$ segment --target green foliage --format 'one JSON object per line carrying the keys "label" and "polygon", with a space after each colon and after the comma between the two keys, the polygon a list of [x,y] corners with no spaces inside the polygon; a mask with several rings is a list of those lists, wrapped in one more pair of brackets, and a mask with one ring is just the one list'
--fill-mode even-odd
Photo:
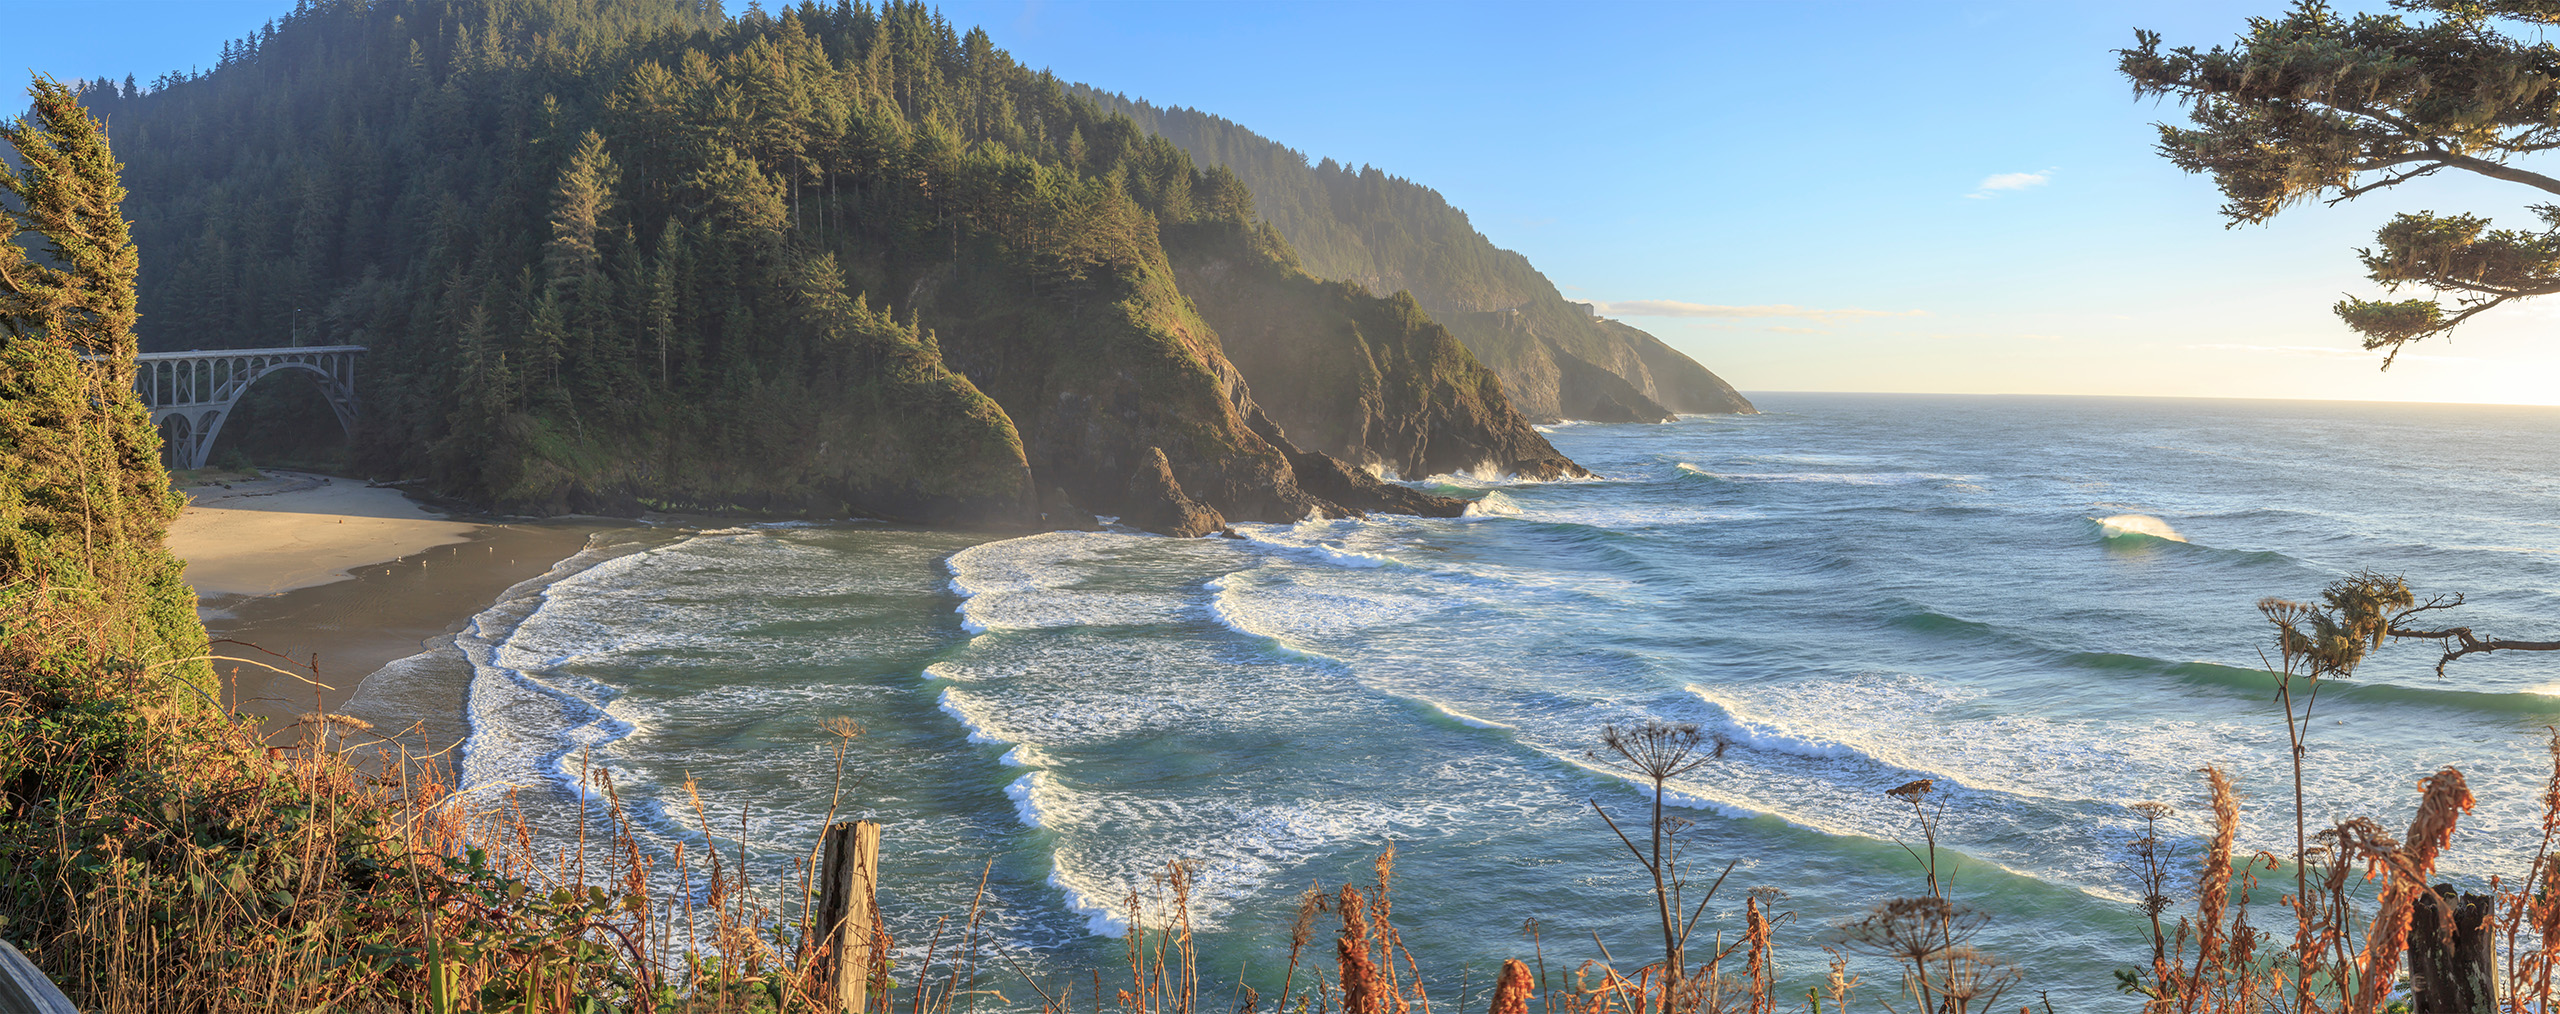
{"label": "green foliage", "polygon": [[[2227,199],[2222,212],[2232,225],[2261,223],[2303,201],[2325,198],[2332,205],[2452,168],[2559,194],[2560,179],[2516,167],[2516,160],[2560,147],[2560,47],[2540,37],[2556,17],[2544,3],[2417,0],[2394,5],[2416,14],[2341,15],[2319,0],[2300,0],[2283,17],[2251,19],[2249,30],[2229,47],[2163,49],[2158,33],[2138,30],[2136,47],[2119,51],[2119,66],[2139,96],[2173,98],[2184,106],[2192,126],[2159,125],[2160,152],[2183,170],[2212,176]],[[2510,300],[2560,292],[2560,219],[2543,207],[2541,231],[2485,230],[2488,220],[2473,216],[2399,215],[2377,234],[2377,248],[2361,251],[2370,278],[2392,290],[2411,283],[2453,298],[2457,311],[2420,307],[2435,300],[2376,302],[2349,298],[2335,312],[2373,348],[2397,354],[2410,342],[2448,332],[2473,315]]]}
{"label": "green foliage", "polygon": [[[202,679],[205,638],[179,564],[161,545],[179,503],[158,460],[160,441],[133,389],[135,251],[119,209],[125,194],[103,130],[66,86],[39,77],[32,86],[33,116],[0,127],[21,168],[0,170],[0,339],[0,680],[87,664],[156,665],[161,679]],[[31,236],[41,244],[30,258],[19,237]]]}
{"label": "green foliage", "polygon": [[2259,609],[2277,629],[2279,650],[2290,671],[2298,669],[2314,678],[2352,676],[2367,654],[2383,646],[2395,626],[2416,604],[2415,595],[2401,578],[2361,571],[2326,586],[2317,605],[2268,597],[2259,603]]}

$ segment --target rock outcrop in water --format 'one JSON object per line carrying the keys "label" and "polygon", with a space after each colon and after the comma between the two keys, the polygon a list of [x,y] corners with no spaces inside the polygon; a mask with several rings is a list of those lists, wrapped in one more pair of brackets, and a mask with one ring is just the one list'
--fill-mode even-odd
{"label": "rock outcrop in water", "polygon": [[1174,477],[1168,459],[1160,449],[1150,447],[1148,456],[1133,474],[1121,521],[1129,526],[1160,534],[1185,538],[1202,536],[1224,530],[1225,522],[1219,511],[1188,496]]}

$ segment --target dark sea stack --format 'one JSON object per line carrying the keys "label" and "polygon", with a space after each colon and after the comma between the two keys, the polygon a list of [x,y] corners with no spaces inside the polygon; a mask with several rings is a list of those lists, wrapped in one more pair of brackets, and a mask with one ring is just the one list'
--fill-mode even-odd
{"label": "dark sea stack", "polygon": [[1131,475],[1121,523],[1142,530],[1179,538],[1192,538],[1225,531],[1225,521],[1217,510],[1190,497],[1175,478],[1166,455],[1159,448],[1149,448],[1149,455]]}
{"label": "dark sea stack", "polygon": [[1288,436],[1266,440],[1331,455],[1358,469],[1382,469],[1407,478],[1458,472],[1509,474],[1545,479],[1589,474],[1557,452],[1512,404],[1501,381],[1404,292],[1381,298],[1352,283],[1321,281],[1296,268],[1287,245],[1276,234],[1230,222],[1211,222],[1165,229],[1165,246],[1186,295],[1217,334],[1226,357],[1250,384],[1254,400]]}
{"label": "dark sea stack", "polygon": [[1350,466],[1331,455],[1318,451],[1301,451],[1290,455],[1301,489],[1339,505],[1359,511],[1435,517],[1455,517],[1464,514],[1469,504],[1467,500],[1436,495],[1385,481]]}

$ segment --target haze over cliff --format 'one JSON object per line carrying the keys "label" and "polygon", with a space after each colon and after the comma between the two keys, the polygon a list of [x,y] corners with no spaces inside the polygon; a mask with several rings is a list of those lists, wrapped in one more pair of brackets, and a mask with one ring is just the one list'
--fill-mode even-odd
{"label": "haze over cliff", "polygon": [[1639,328],[1593,316],[1586,304],[1565,300],[1552,282],[1518,252],[1496,247],[1435,190],[1368,166],[1356,169],[1327,157],[1311,165],[1305,155],[1224,118],[1185,107],[1161,108],[1146,101],[1078,85],[1075,93],[1172,141],[1200,164],[1228,168],[1253,192],[1258,212],[1268,218],[1296,251],[1305,270],[1318,277],[1352,281],[1380,294],[1404,291],[1500,375],[1513,404],[1533,418],[1652,422],[1676,413],[1750,413],[1749,401],[1709,370]]}

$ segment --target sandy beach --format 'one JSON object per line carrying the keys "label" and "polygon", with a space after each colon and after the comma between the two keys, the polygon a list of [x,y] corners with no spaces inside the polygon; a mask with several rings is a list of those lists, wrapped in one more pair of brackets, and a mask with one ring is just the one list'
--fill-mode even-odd
{"label": "sandy beach", "polygon": [[393,489],[305,473],[271,472],[262,478],[184,488],[191,504],[171,526],[167,545],[188,564],[187,577],[201,598],[265,596],[346,579],[353,568],[399,559],[438,546],[465,541],[483,527],[427,510]]}
{"label": "sandy beach", "polygon": [[307,671],[309,682],[250,665],[218,662],[228,703],[277,727],[313,710],[348,711],[388,733],[414,728],[403,740],[439,749],[464,734],[459,712],[470,670],[461,664],[403,666],[367,684],[367,677],[455,632],[512,585],[539,575],[581,549],[595,532],[618,525],[590,520],[505,523],[442,514],[388,488],[340,477],[278,472],[259,479],[181,488],[192,502],[172,526],[168,546],[184,560],[216,653]]}

